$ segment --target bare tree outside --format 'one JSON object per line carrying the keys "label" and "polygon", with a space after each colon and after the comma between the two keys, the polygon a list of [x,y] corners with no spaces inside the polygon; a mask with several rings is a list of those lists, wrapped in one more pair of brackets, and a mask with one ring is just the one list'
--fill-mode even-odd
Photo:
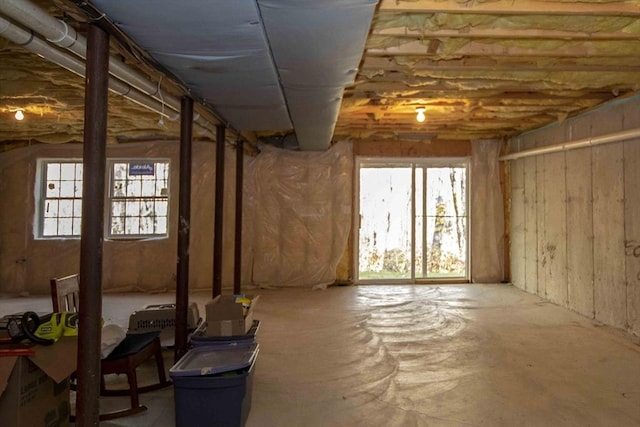
{"label": "bare tree outside", "polygon": [[427,167],[418,165],[385,167],[377,165],[373,167],[361,167],[360,172],[359,268],[359,279],[389,279],[438,278],[464,277],[466,273],[467,221],[466,167]]}

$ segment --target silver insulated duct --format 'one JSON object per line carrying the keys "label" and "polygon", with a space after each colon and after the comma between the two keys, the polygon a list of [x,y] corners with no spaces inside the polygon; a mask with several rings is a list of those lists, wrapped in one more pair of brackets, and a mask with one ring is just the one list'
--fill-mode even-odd
{"label": "silver insulated duct", "polygon": [[93,0],[94,4],[102,11],[125,33],[195,94],[209,104],[237,130],[246,131],[295,131],[301,150],[325,150],[330,145],[345,86],[353,84],[376,6],[377,0],[217,0]]}

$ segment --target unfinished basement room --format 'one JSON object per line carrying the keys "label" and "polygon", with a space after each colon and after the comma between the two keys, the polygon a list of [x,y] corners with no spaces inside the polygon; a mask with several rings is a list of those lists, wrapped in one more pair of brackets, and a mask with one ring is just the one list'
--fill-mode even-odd
{"label": "unfinished basement room", "polygon": [[0,0],[0,426],[211,427],[625,427],[640,426],[640,0]]}

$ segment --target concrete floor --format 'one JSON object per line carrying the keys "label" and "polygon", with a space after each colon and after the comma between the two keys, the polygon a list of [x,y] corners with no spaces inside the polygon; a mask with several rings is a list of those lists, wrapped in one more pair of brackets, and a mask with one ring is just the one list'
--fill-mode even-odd
{"label": "concrete floor", "polygon": [[[247,427],[332,426],[640,426],[640,339],[601,325],[507,285],[416,286],[365,286],[335,287],[321,292],[304,289],[261,290],[255,316],[262,321],[258,335],[260,348],[253,385],[252,407],[247,423]],[[150,408],[145,414],[102,423],[106,426],[174,426],[173,388],[143,395],[142,402]],[[149,295],[105,296],[104,318],[126,326],[130,312],[147,304],[172,301],[172,295]],[[23,310],[22,299],[1,300],[0,315]],[[28,299],[30,309],[49,310],[48,299]],[[197,294],[191,297],[202,308],[209,295]],[[107,406],[122,404],[121,399],[100,399]],[[172,352],[167,352],[167,370],[172,364]]]}

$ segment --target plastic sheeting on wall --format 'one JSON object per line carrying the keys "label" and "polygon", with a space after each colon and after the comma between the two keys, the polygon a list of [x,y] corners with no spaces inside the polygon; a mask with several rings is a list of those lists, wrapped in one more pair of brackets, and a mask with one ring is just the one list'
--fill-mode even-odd
{"label": "plastic sheeting on wall", "polygon": [[267,147],[250,164],[246,179],[245,232],[251,248],[247,248],[252,260],[252,283],[259,286],[290,287],[327,286],[336,280],[336,268],[346,248],[351,225],[352,193],[352,145],[348,142],[341,142],[324,152],[296,152]]}
{"label": "plastic sheeting on wall", "polygon": [[499,163],[500,141],[494,140],[477,140],[472,142],[472,151],[471,220],[471,248],[472,258],[471,275],[473,283],[496,283],[503,281],[504,271],[504,245],[503,241],[504,233],[504,216],[502,192],[500,185]]}

